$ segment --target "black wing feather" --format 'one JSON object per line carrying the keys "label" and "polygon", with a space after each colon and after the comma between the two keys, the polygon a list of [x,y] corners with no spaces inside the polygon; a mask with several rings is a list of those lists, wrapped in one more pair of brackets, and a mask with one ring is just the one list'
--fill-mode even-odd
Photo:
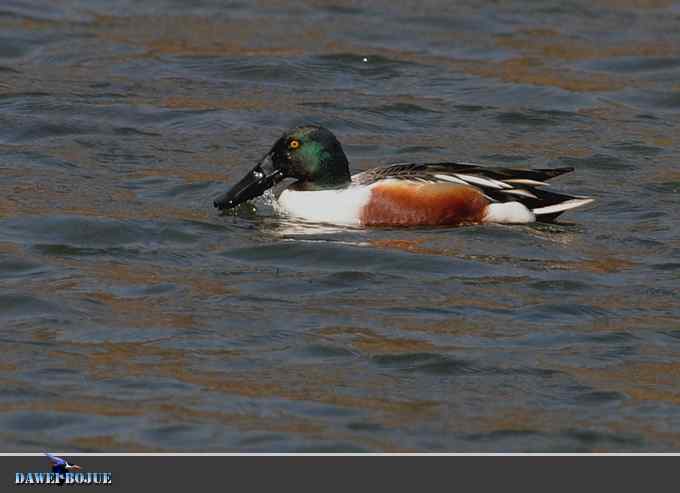
{"label": "black wing feather", "polygon": [[573,167],[566,167],[551,169],[518,169],[499,167],[487,167],[474,164],[451,162],[442,162],[440,163],[400,163],[372,169],[358,174],[353,177],[353,181],[359,184],[366,185],[387,178],[411,180],[444,181],[436,178],[435,175],[442,174],[465,174],[491,178],[501,181],[512,179],[519,179],[539,181],[545,181],[560,175],[573,171]]}

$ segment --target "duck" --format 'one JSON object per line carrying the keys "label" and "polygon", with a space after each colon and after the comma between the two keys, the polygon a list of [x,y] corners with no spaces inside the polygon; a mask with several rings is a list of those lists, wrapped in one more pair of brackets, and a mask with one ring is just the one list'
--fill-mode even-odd
{"label": "duck", "polygon": [[214,199],[214,207],[225,211],[257,197],[286,179],[293,179],[278,195],[274,203],[275,212],[298,220],[342,226],[369,227],[454,226],[490,223],[523,224],[539,221],[552,222],[564,212],[591,203],[593,198],[559,193],[545,189],[546,181],[575,170],[571,167],[544,169],[521,169],[486,166],[463,162],[420,162],[396,163],[351,174],[348,159],[339,141],[331,131],[321,125],[304,125],[286,131],[248,173],[225,193]]}

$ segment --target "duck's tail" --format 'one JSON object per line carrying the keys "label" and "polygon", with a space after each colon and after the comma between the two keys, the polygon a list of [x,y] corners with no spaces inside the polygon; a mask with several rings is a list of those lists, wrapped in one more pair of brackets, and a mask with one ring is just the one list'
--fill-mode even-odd
{"label": "duck's tail", "polygon": [[546,190],[542,188],[548,180],[574,171],[574,167],[566,167],[547,169],[521,169],[497,167],[485,167],[464,163],[441,163],[432,165],[425,165],[427,171],[439,179],[472,185],[480,189],[492,202],[489,207],[488,217],[501,217],[502,221],[491,219],[495,222],[515,222],[552,221],[565,211],[591,203],[594,199],[587,197],[567,195]]}
{"label": "duck's tail", "polygon": [[512,188],[504,188],[497,190],[484,190],[489,197],[496,201],[488,206],[486,220],[492,222],[531,222],[536,221],[549,222],[553,221],[564,212],[594,202],[593,198],[581,196],[568,195],[546,190],[540,187],[550,178],[572,171],[574,168],[559,168],[551,170],[532,170],[531,173],[537,176],[521,176],[503,180],[504,183],[512,185]]}
{"label": "duck's tail", "polygon": [[595,199],[584,197],[578,197],[559,194],[552,192],[540,191],[544,194],[549,195],[550,198],[541,203],[537,199],[527,200],[523,198],[519,198],[511,201],[490,203],[486,208],[484,219],[485,222],[505,223],[528,223],[536,221],[547,222],[552,222],[561,214],[566,211],[591,203]]}
{"label": "duck's tail", "polygon": [[595,199],[587,197],[566,195],[539,189],[532,192],[538,197],[529,204],[524,203],[529,208],[539,221],[554,221],[558,216],[564,212],[593,202]]}

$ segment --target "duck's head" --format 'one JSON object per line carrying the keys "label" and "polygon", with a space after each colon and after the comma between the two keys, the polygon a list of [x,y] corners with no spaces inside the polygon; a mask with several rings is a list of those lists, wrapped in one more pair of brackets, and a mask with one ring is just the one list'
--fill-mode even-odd
{"label": "duck's head", "polygon": [[328,130],[320,126],[307,125],[289,130],[275,142],[270,150],[251,171],[229,190],[214,201],[215,208],[228,209],[261,195],[267,190],[286,178],[296,179],[298,184],[305,189],[320,189],[341,187],[351,182],[348,161],[337,138]]}

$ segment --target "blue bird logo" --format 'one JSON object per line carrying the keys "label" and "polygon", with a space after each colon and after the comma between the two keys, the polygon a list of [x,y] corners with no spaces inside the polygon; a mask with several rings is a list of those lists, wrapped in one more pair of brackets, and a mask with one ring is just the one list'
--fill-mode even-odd
{"label": "blue bird logo", "polygon": [[49,453],[45,453],[50,463],[52,468],[52,472],[59,474],[64,474],[68,472],[75,472],[81,470],[80,466],[74,464],[70,464],[67,460]]}

